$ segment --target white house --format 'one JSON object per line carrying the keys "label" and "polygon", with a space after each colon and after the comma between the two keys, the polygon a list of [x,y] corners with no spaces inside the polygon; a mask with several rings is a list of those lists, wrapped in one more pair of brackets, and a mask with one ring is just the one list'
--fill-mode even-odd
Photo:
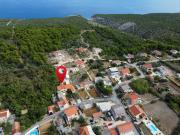
{"label": "white house", "polygon": [[106,112],[111,110],[111,107],[115,105],[115,103],[108,101],[110,102],[102,102],[96,103],[96,105],[101,111],[102,112]]}
{"label": "white house", "polygon": [[125,93],[128,93],[133,92],[133,91],[129,85],[128,84],[124,84],[120,86],[120,90]]}

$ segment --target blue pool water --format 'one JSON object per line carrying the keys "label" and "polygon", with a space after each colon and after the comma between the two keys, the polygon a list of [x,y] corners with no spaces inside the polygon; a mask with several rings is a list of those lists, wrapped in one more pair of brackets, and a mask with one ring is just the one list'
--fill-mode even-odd
{"label": "blue pool water", "polygon": [[180,12],[180,0],[0,0],[0,18],[39,18],[58,17],[62,17],[70,15],[81,15],[89,19],[92,15],[100,13],[107,14],[114,13],[119,14],[136,13],[145,14],[143,13],[162,12]]}
{"label": "blue pool water", "polygon": [[30,135],[39,135],[38,129],[36,129],[32,131],[31,130]]}
{"label": "blue pool water", "polygon": [[148,127],[151,131],[154,135],[158,130],[154,124],[152,123],[151,122],[148,126]]}

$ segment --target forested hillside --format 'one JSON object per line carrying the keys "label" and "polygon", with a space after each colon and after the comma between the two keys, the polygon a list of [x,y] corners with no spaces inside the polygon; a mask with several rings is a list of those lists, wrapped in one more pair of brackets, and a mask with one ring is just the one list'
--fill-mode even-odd
{"label": "forested hillside", "polygon": [[148,53],[155,49],[158,49],[164,51],[164,52],[171,49],[178,49],[179,51],[180,47],[176,44],[170,44],[159,41],[147,39],[143,39],[137,36],[130,34],[125,33],[121,31],[110,28],[104,27],[103,28],[99,27],[94,27],[95,31],[93,32],[88,32],[83,35],[85,39],[85,41],[89,43],[91,46],[92,47],[98,47],[103,49],[102,55],[108,59],[119,59],[123,57],[123,55],[129,53],[136,54],[139,52],[143,52],[143,51]]}
{"label": "forested hillside", "polygon": [[[9,26],[0,27],[0,84],[0,108],[8,108],[12,113],[16,114],[17,120],[21,121],[22,130],[28,127],[40,119],[47,111],[47,106],[51,104],[51,100],[52,94],[56,91],[57,82],[54,71],[55,70],[52,66],[48,64],[47,59],[47,53],[54,50],[63,49],[75,45],[76,40],[80,38],[79,37],[80,29],[69,25],[65,26],[61,24],[57,25],[45,26],[36,26],[32,25],[24,26],[16,26],[13,33],[13,27]],[[22,114],[23,110],[28,112],[26,114]]]}
{"label": "forested hillside", "polygon": [[116,14],[102,15],[100,14],[96,15],[93,17],[96,22],[118,29],[131,33],[133,33],[143,38],[149,39],[153,39],[157,40],[170,44],[175,44],[178,46],[180,46],[180,13],[176,13],[168,14],[163,13],[161,14],[147,14],[143,15],[129,14]]}

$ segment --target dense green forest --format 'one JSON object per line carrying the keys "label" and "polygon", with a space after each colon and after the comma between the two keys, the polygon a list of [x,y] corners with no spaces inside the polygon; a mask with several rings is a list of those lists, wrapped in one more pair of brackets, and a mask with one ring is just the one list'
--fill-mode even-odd
{"label": "dense green forest", "polygon": [[123,54],[130,53],[136,54],[140,51],[139,50],[146,52],[149,52],[155,49],[160,49],[158,50],[166,51],[174,48],[175,49],[180,49],[180,46],[174,44],[170,44],[154,40],[147,39],[143,39],[137,36],[122,32],[123,31],[116,30],[111,28],[103,27],[96,27],[92,28],[96,31],[92,32],[87,32],[83,34],[83,38],[84,37],[86,42],[88,42],[91,46],[92,47],[98,47],[103,49],[102,55],[106,57],[108,59],[117,59],[122,58]]}
{"label": "dense green forest", "polygon": [[[11,26],[5,27],[0,27],[0,77],[0,101],[1,105],[0,108],[8,108],[12,113],[16,114],[17,120],[21,121],[22,131],[40,119],[47,111],[47,106],[51,104],[51,95],[55,92],[57,84],[58,84],[55,76],[54,69],[47,61],[47,53],[54,50],[63,49],[76,44],[74,43],[79,37],[80,29],[71,25],[38,26],[29,25],[27,26],[16,26],[14,29],[14,34],[12,37],[13,29]],[[25,114],[21,114],[23,110],[29,111]]]}
{"label": "dense green forest", "polygon": [[155,13],[153,14],[147,14],[143,15],[133,14],[111,14],[107,15],[99,14],[94,16],[94,20],[98,22],[99,23],[110,26],[114,28],[123,30],[127,32],[133,33],[143,38],[149,39],[153,39],[169,44],[173,45],[180,46],[180,13]]}

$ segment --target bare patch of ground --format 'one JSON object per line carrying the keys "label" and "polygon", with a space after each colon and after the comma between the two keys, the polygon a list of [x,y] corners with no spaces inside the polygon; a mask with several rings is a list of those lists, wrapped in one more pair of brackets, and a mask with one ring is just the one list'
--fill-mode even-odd
{"label": "bare patch of ground", "polygon": [[152,104],[148,104],[144,106],[145,111],[148,115],[152,116],[152,117],[156,124],[162,131],[164,133],[167,135],[171,135],[172,132],[174,128],[176,128],[177,125],[179,120],[178,116],[163,102],[162,101],[158,101]]}
{"label": "bare patch of ground", "polygon": [[85,115],[88,117],[92,117],[93,113],[99,112],[98,111],[96,107],[93,107],[85,110],[84,111]]}

